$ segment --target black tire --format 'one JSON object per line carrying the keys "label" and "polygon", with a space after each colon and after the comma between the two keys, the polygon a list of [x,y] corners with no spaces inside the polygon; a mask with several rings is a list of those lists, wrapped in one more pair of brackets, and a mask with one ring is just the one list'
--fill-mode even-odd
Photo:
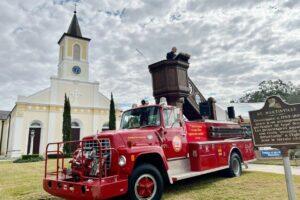
{"label": "black tire", "polygon": [[236,153],[232,153],[230,157],[230,160],[229,169],[226,170],[226,175],[229,177],[237,177],[241,176],[242,172],[242,165],[240,156]]}
{"label": "black tire", "polygon": [[[150,164],[143,164],[135,168],[132,174],[129,179],[128,192],[129,196],[131,200],[145,200],[143,199],[152,200],[160,200],[162,196],[163,192],[163,180],[161,175],[158,169],[152,165]],[[150,197],[145,197],[139,196],[139,183],[143,178],[152,181],[154,186],[153,191],[153,192]]]}

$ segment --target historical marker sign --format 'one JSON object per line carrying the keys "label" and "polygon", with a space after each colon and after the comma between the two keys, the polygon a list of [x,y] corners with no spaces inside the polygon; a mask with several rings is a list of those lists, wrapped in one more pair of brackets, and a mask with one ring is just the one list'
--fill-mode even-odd
{"label": "historical marker sign", "polygon": [[253,138],[255,146],[267,146],[276,147],[280,149],[282,153],[283,160],[285,173],[288,196],[289,200],[296,200],[296,195],[294,189],[292,178],[292,174],[290,164],[288,149],[292,148],[300,144],[300,104],[296,104],[292,105],[284,103],[281,98],[277,96],[270,96],[266,101],[264,106],[261,110],[253,111],[249,112],[252,130],[253,132]]}
{"label": "historical marker sign", "polygon": [[261,110],[253,111],[249,111],[250,118],[253,134],[253,138],[255,146],[277,146],[275,147],[284,146],[293,146],[300,145],[300,104],[296,104],[290,105],[283,102],[281,98],[277,96],[270,96],[266,101],[264,106]]}

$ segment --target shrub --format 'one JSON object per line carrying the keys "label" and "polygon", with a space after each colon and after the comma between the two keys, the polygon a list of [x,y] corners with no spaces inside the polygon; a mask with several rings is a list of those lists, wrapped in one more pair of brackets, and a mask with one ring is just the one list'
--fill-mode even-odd
{"label": "shrub", "polygon": [[73,154],[63,154],[65,155],[57,154],[48,154],[48,158],[50,159],[63,158],[72,158],[73,156]]}
{"label": "shrub", "polygon": [[43,156],[41,156],[37,154],[32,154],[34,155],[22,155],[21,158],[18,159],[12,162],[16,163],[20,163],[33,162],[43,161],[44,160]]}

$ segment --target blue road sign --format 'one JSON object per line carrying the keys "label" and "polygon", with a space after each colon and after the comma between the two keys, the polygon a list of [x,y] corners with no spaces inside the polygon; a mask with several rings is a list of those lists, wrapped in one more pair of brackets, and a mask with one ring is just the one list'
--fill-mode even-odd
{"label": "blue road sign", "polygon": [[264,157],[281,157],[281,151],[279,150],[261,150],[261,156]]}

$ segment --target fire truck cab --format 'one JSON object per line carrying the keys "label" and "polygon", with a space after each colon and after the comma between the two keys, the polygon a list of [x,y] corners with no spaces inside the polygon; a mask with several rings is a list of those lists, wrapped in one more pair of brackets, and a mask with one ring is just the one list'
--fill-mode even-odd
{"label": "fire truck cab", "polygon": [[[128,194],[129,198],[135,200],[160,200],[163,193],[163,188],[166,183],[172,184],[177,181],[217,171],[222,170],[230,177],[236,177],[242,175],[242,164],[252,161],[255,157],[252,140],[246,135],[246,131],[236,123],[207,120],[189,121],[185,120],[180,109],[176,107],[162,104],[140,106],[123,112],[120,130],[102,132],[96,135],[88,136],[79,141],[52,143],[48,144],[46,152],[45,174],[43,182],[44,189],[50,194],[68,199],[107,199],[118,196]],[[70,160],[63,154],[63,148],[66,144],[77,147]],[[56,160],[48,160],[50,154],[56,154]],[[55,169],[50,170],[50,165],[55,162]]]}

